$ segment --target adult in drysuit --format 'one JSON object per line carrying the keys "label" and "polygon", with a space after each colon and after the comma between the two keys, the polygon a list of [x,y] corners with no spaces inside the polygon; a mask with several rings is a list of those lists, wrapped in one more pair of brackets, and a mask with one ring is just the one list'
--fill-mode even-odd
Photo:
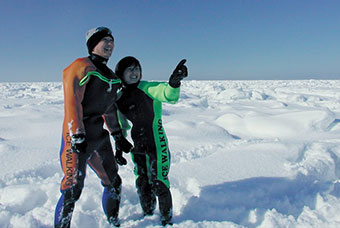
{"label": "adult in drysuit", "polygon": [[[61,228],[70,227],[73,209],[82,192],[87,165],[89,165],[96,173],[104,187],[104,191],[102,199],[104,211],[107,217],[109,223],[116,227],[120,226],[118,216],[120,200],[121,186],[121,179],[118,173],[118,166],[114,157],[113,151],[110,140],[110,133],[114,138],[117,147],[126,152],[130,151],[132,145],[123,137],[117,116],[116,100],[117,90],[120,86],[120,80],[106,65],[114,49],[114,39],[110,30],[105,27],[98,27],[87,31],[86,38],[89,56],[77,59],[63,71],[64,105],[64,115],[61,150],[60,151],[60,159],[64,177],[62,180],[60,189],[62,194],[57,204],[55,212],[55,228]],[[104,122],[109,131],[103,128]]]}

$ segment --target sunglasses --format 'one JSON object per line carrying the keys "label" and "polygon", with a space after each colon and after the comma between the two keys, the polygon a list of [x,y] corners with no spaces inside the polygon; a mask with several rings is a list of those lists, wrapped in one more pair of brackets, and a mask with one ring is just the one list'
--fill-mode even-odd
{"label": "sunglasses", "polygon": [[102,32],[102,31],[106,32],[111,35],[112,33],[112,32],[109,28],[105,27],[100,27],[96,28],[95,34],[97,32]]}
{"label": "sunglasses", "polygon": [[96,27],[98,28],[94,28],[90,30],[86,33],[86,42],[95,34],[100,32],[104,32],[108,35],[111,35],[112,37],[112,32],[109,28],[105,27]]}

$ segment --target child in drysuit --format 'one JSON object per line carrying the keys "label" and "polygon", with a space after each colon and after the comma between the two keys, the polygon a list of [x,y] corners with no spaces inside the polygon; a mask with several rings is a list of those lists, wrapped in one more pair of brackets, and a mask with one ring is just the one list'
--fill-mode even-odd
{"label": "child in drysuit", "polygon": [[[119,110],[118,113],[123,130],[128,125],[126,119],[132,122],[131,137],[134,143],[134,147],[131,152],[132,160],[135,166],[136,186],[141,206],[145,215],[152,215],[154,211],[157,197],[158,199],[162,225],[172,224],[171,220],[172,216],[172,200],[168,176],[170,167],[170,154],[166,135],[162,125],[162,102],[175,103],[179,100],[181,80],[189,74],[185,65],[186,60],[182,60],[178,65],[170,77],[169,82],[155,82],[141,81],[142,75],[141,65],[136,58],[129,56],[120,60],[116,66],[115,73],[122,81],[122,88],[117,97],[116,103]],[[117,152],[116,157],[117,162],[121,164],[126,164],[126,160],[121,155],[120,148],[116,148]]]}

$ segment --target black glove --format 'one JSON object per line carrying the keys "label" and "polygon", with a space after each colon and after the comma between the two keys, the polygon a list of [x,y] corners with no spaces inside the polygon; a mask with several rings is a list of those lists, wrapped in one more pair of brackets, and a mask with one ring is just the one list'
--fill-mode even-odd
{"label": "black glove", "polygon": [[174,88],[178,88],[181,84],[181,80],[186,77],[188,76],[188,70],[186,66],[184,65],[186,61],[186,59],[182,59],[175,69],[169,79],[169,85]]}
{"label": "black glove", "polygon": [[71,148],[72,152],[79,154],[82,153],[86,153],[87,142],[86,141],[85,134],[74,134],[76,135],[72,135],[71,140]]}
{"label": "black glove", "polygon": [[129,153],[133,147],[131,143],[125,138],[121,130],[116,132],[112,132],[111,134],[113,137],[115,141],[116,146],[116,150],[121,150],[126,153]]}
{"label": "black glove", "polygon": [[115,158],[117,163],[122,166],[127,164],[127,160],[123,157],[122,152],[123,154],[122,150],[116,150]]}

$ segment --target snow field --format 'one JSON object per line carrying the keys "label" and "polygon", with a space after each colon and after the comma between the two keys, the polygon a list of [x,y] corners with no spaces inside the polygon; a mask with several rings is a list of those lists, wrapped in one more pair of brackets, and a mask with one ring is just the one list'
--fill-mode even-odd
{"label": "snow field", "polygon": [[[336,80],[274,81],[184,81],[181,90],[181,100],[175,105],[163,104],[163,121],[170,145],[172,166],[169,172],[174,208],[174,227],[258,227],[262,228],[279,227],[340,227],[340,221],[340,123],[340,81]],[[63,95],[61,83],[0,83],[0,153],[1,157],[0,190],[0,227],[53,227],[54,209],[60,195],[59,186],[62,176],[59,160],[59,151],[63,110]],[[84,191],[76,205],[71,227],[91,227],[108,228],[101,204],[102,187],[99,180],[92,171],[88,168]],[[120,213],[122,227],[159,227],[159,216],[158,209],[152,217],[143,218],[134,184],[133,167],[129,158],[128,165],[120,168],[120,174],[123,180],[122,199]]]}

